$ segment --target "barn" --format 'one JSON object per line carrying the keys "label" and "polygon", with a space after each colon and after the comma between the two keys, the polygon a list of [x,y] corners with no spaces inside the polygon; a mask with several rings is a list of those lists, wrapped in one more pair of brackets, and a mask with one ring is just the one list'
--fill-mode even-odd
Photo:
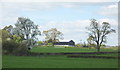
{"label": "barn", "polygon": [[55,42],[54,45],[59,46],[73,46],[74,47],[75,46],[75,42],[72,40],[68,41],[70,42]]}

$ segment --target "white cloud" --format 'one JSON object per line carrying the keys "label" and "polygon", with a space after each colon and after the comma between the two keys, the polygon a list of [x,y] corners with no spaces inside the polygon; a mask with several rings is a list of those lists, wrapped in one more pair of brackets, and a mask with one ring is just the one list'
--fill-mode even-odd
{"label": "white cloud", "polygon": [[84,34],[88,31],[84,28],[87,27],[89,24],[89,20],[77,20],[75,21],[64,21],[60,22],[56,21],[50,21],[46,24],[41,25],[40,31],[41,30],[42,31],[47,30],[52,28],[56,28],[64,34],[64,40],[62,41],[66,40],[64,41],[68,40],[66,41],[70,40],[74,39],[72,40],[77,40],[84,39],[86,35]]}
{"label": "white cloud", "polygon": [[120,0],[0,0],[3,2],[118,2]]}
{"label": "white cloud", "polygon": [[110,23],[111,26],[115,26],[118,27],[118,21],[114,19],[102,18],[104,19],[99,19],[98,21],[102,23],[102,22],[106,22]]}
{"label": "white cloud", "polygon": [[[2,10],[2,16],[6,16],[10,18],[13,18],[11,17],[15,18],[20,16],[19,13],[22,12],[26,12],[27,11],[28,12],[33,11],[48,10],[52,10],[56,8],[57,6],[61,6],[67,8],[73,8],[78,7],[79,4],[73,3],[56,3],[50,2],[52,3],[48,2],[50,3],[46,2],[41,3],[39,2],[40,3],[33,2],[35,3],[30,2],[26,3],[22,2],[24,3],[16,3],[12,2],[14,3],[5,2],[0,5]],[[116,15],[117,13],[117,4],[113,5],[111,5],[106,7],[102,7],[99,13],[103,15]],[[2,18],[5,19],[7,18]]]}
{"label": "white cloud", "polygon": [[[41,25],[41,29],[44,30],[46,30],[52,28],[59,28],[57,29],[62,30],[62,32],[69,32],[69,30],[73,31],[74,32],[85,32],[86,29],[84,28],[89,27],[90,23],[90,20],[77,20],[75,21],[60,21],[62,22],[58,21],[49,21],[48,23]],[[113,19],[103,18],[96,21],[100,22],[98,23],[107,22],[111,24],[111,26],[116,26],[117,28],[118,24],[117,20]]]}
{"label": "white cloud", "polygon": [[80,4],[72,3],[61,3],[60,5],[66,8],[75,8],[80,7],[78,5]]}
{"label": "white cloud", "polygon": [[5,10],[18,11],[19,10],[28,11],[26,10],[30,11],[39,10],[43,10],[51,8],[53,8],[55,4],[51,3],[35,3],[37,2],[34,3],[30,2],[26,3],[22,2],[24,3],[16,3],[12,2],[14,3],[5,2],[1,5],[3,8],[3,10],[7,11]]}
{"label": "white cloud", "polygon": [[100,9],[98,13],[105,16],[117,16],[118,12],[118,4],[114,4],[106,6],[105,6]]}
{"label": "white cloud", "polygon": [[115,5],[109,5],[108,8],[117,8],[117,4],[113,4]]}
{"label": "white cloud", "polygon": [[5,2],[3,3],[1,3],[0,6],[0,21],[3,23],[0,24],[0,28],[2,28],[7,25],[14,24],[16,23],[17,19],[17,17],[23,17],[21,16],[25,17],[27,16],[24,16],[24,12],[38,11],[39,9],[39,11],[42,10],[46,10],[51,8],[52,7],[53,9],[54,6],[50,3],[34,3],[30,2],[26,3],[16,3],[12,2],[14,3]]}
{"label": "white cloud", "polygon": [[44,30],[52,28],[57,28],[61,30],[63,30],[63,32],[66,31],[66,32],[72,29],[72,31],[83,31],[79,29],[83,28],[82,29],[87,26],[88,26],[90,21],[88,20],[77,20],[75,21],[60,21],[62,22],[54,21],[50,21],[47,23],[42,25],[42,26]]}

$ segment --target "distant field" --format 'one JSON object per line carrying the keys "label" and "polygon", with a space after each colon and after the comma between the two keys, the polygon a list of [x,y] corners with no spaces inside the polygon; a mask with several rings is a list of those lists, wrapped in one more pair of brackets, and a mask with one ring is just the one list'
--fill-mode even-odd
{"label": "distant field", "polygon": [[[42,52],[47,53],[55,53],[59,52],[57,53],[62,52],[96,52],[96,49],[94,48],[91,49],[87,48],[71,48],[73,47],[67,48],[61,48],[47,47],[35,47],[30,51],[33,52],[39,52],[44,53]],[[119,51],[117,49],[101,49],[101,52],[108,52]]]}
{"label": "distant field", "polygon": [[39,57],[35,56],[37,57],[33,56],[35,57],[31,56],[3,56],[3,68],[118,68],[118,60],[116,59],[104,59],[88,58],[68,58],[65,56],[43,56]]}

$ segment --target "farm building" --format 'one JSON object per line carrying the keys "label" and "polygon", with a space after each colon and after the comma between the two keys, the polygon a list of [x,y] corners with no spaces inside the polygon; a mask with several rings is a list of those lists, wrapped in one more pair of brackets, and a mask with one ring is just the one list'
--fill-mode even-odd
{"label": "farm building", "polygon": [[54,43],[54,45],[59,46],[75,46],[75,42],[72,40],[68,41],[70,42],[58,42]]}

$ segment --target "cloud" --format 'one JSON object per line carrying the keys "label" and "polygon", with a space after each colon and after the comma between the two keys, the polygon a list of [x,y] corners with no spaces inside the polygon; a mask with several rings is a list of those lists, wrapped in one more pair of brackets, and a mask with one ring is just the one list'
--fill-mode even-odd
{"label": "cloud", "polygon": [[[3,15],[0,15],[1,17],[2,23],[3,23],[5,24],[1,24],[1,28],[2,28],[7,25],[10,24],[12,25],[13,23],[14,25],[17,19],[17,17],[28,17],[23,15],[26,13],[33,12],[33,13],[46,10],[51,11],[49,10],[54,10],[55,8],[61,6],[59,7],[69,8],[73,8],[78,6],[78,4],[72,3],[57,3],[51,2],[53,3],[48,2],[50,3],[46,2],[42,3],[41,2],[37,3],[38,2],[32,2],[34,3],[30,2],[26,3],[27,2],[20,3],[16,2],[18,3],[14,2],[4,2],[0,4],[1,13],[0,11],[0,13]],[[46,19],[46,17],[45,16],[41,17]]]}
{"label": "cloud", "polygon": [[39,10],[43,10],[51,8],[55,7],[54,6],[54,4],[52,3],[35,3],[37,2],[34,3],[30,2],[26,3],[22,2],[24,3],[17,3],[11,2],[13,3],[5,2],[1,5],[3,8],[3,10],[10,10],[8,11],[12,10],[10,11],[16,11],[20,10],[25,11],[30,11]]}
{"label": "cloud", "polygon": [[110,23],[111,26],[115,26],[118,27],[118,21],[114,19],[102,18],[104,19],[99,19],[99,22],[106,22]]}
{"label": "cloud", "polygon": [[79,7],[80,3],[79,4],[75,3],[69,3],[71,2],[67,3],[60,3],[58,4],[65,8],[75,8]]}
{"label": "cloud", "polygon": [[58,21],[49,21],[48,23],[44,24],[43,24],[41,28],[44,30],[52,28],[57,28],[63,31],[63,32],[66,31],[66,32],[72,29],[72,31],[83,31],[79,29],[81,28],[85,28],[84,27],[88,26],[90,21],[88,20],[77,20],[75,21],[60,21],[62,22]]}
{"label": "cloud", "polygon": [[118,2],[120,0],[0,0],[3,2]]}
{"label": "cloud", "polygon": [[26,17],[28,16],[24,16],[24,13],[34,12],[33,11],[35,12],[36,11],[44,10],[53,9],[55,6],[50,3],[30,3],[32,2],[24,3],[25,2],[21,3],[17,3],[11,2],[13,3],[7,2],[3,2],[5,3],[1,3],[0,6],[0,19],[2,22],[2,24],[0,24],[0,28],[2,28],[7,25],[10,24],[15,24],[17,20],[17,17]]}
{"label": "cloud", "polygon": [[60,21],[62,22],[58,21],[50,21],[47,23],[40,26],[40,30],[42,31],[47,30],[52,28],[56,28],[64,34],[64,40],[62,41],[66,40],[70,40],[74,39],[75,40],[84,39],[84,36],[87,36],[85,35],[87,31],[85,28],[86,27],[89,25],[89,20],[77,20],[75,21]]}
{"label": "cloud", "polygon": [[114,4],[110,5],[102,7],[101,8],[98,13],[105,16],[117,16],[118,12],[118,5],[117,4]]}

